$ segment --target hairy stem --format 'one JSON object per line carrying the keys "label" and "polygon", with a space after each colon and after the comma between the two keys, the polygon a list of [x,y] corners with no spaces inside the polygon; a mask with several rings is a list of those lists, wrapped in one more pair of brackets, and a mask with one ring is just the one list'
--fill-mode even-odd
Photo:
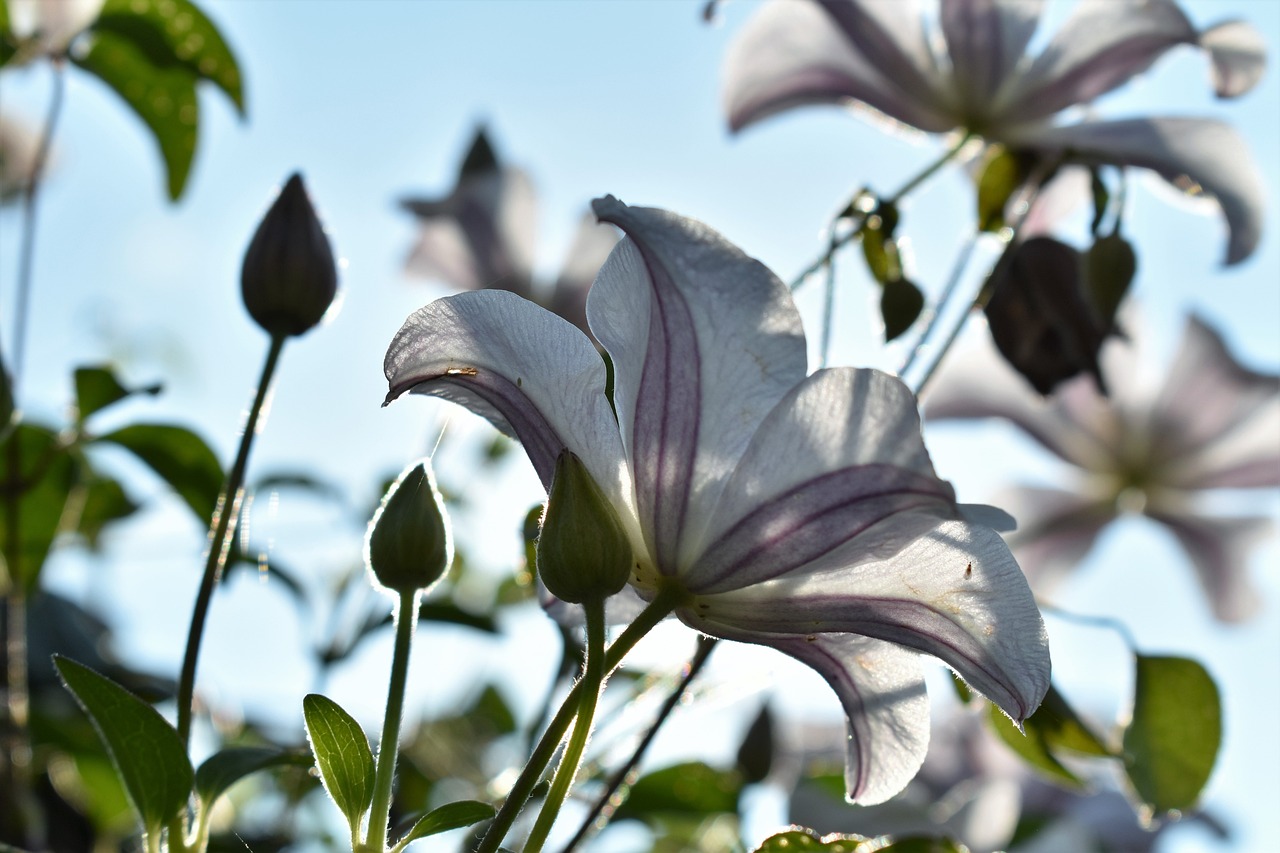
{"label": "hairy stem", "polygon": [[546,798],[525,847],[525,853],[540,853],[564,801],[576,777],[594,721],[595,712],[604,680],[604,646],[605,634],[604,605],[602,600],[585,603],[587,644],[582,678],[579,683],[580,700],[578,706],[576,723]]}
{"label": "hairy stem", "polygon": [[658,714],[625,764],[610,777],[605,789],[596,801],[575,835],[565,847],[563,853],[570,853],[589,838],[591,834],[599,828],[598,822],[601,817],[607,820],[626,797],[614,798],[624,785],[629,784],[636,769],[658,732],[680,702],[690,684],[701,670],[719,641],[715,638],[699,636],[696,653],[685,666],[682,676],[659,710]]}
{"label": "hairy stem", "polygon": [[243,496],[243,487],[249,453],[286,338],[278,335],[272,337],[254,399],[242,434],[238,452],[219,500],[212,523],[204,572],[194,608],[178,687],[177,704],[177,730],[185,746],[189,743],[193,709],[195,675],[202,637],[213,590],[225,567],[234,533]]}
{"label": "hairy stem", "polygon": [[[483,838],[474,853],[495,853],[529,798],[577,713],[582,686],[580,682],[569,693],[558,711],[548,724],[547,728]],[[628,652],[655,626],[675,609],[684,593],[664,588],[608,649],[605,655],[604,672],[606,677],[617,667]]]}
{"label": "hairy stem", "polygon": [[412,641],[418,614],[418,591],[400,592],[395,619],[396,631],[390,683],[376,768],[373,802],[366,834],[365,850],[381,853],[386,849],[394,774]]}

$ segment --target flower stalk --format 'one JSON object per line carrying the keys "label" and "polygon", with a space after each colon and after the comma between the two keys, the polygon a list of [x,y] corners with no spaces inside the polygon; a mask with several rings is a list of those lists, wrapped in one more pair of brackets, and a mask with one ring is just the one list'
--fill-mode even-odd
{"label": "flower stalk", "polygon": [[526,853],[539,853],[543,846],[576,776],[593,724],[598,700],[604,681],[603,663],[605,634],[604,602],[602,598],[584,603],[587,641],[583,676],[579,684],[580,699],[573,731],[545,801],[525,846]]}
{"label": "flower stalk", "polygon": [[189,744],[193,709],[194,683],[200,647],[213,590],[225,567],[243,498],[243,487],[250,449],[259,428],[259,421],[266,403],[275,371],[286,340],[286,335],[273,335],[271,340],[253,402],[250,408],[235,460],[219,499],[211,529],[205,567],[192,616],[177,695],[177,730],[184,744]]}
{"label": "flower stalk", "polygon": [[417,621],[419,591],[405,590],[399,593],[395,622],[396,631],[391,674],[383,726],[376,767],[373,802],[366,834],[364,850],[380,852],[386,850],[394,773],[398,752],[398,745],[412,641]]}

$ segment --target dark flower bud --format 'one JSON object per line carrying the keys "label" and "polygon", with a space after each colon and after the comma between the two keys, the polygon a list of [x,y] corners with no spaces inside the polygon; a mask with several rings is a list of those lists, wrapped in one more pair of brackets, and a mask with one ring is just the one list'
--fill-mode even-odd
{"label": "dark flower bud", "polygon": [[767,778],[772,767],[774,752],[774,731],[772,715],[768,705],[763,705],[745,735],[737,753],[736,764],[746,783],[758,783]]}
{"label": "dark flower bud", "polygon": [[365,547],[365,561],[379,585],[398,594],[429,588],[442,577],[452,560],[453,550],[448,519],[428,462],[424,460],[409,468],[392,484],[370,523]]}
{"label": "dark flower bud", "polygon": [[578,604],[590,601],[600,601],[622,590],[630,575],[633,559],[630,541],[616,512],[579,458],[565,449],[558,457],[537,547],[536,560],[538,573],[549,592],[563,601]]}
{"label": "dark flower bud", "polygon": [[246,308],[257,324],[273,336],[300,336],[317,324],[333,302],[337,288],[337,271],[330,243],[310,201],[300,176],[295,173],[287,182],[260,224],[245,254],[242,270],[242,294]]}

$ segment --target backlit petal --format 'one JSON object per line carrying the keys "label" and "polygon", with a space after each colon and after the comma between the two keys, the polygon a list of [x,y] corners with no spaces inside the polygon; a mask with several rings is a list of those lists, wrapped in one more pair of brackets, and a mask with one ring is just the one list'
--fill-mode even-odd
{"label": "backlit petal", "polygon": [[1001,496],[1003,504],[1017,509],[1018,530],[1009,540],[1010,546],[1033,589],[1042,593],[1048,593],[1089,554],[1103,528],[1117,517],[1114,504],[1088,495],[1082,495],[1051,488],[1016,488],[1007,497]]}
{"label": "backlit petal", "polygon": [[769,270],[702,224],[660,210],[628,207],[609,196],[592,205],[600,219],[620,226],[628,236],[609,258],[593,286],[587,306],[591,327],[614,361],[615,401],[624,444],[632,463],[640,523],[661,572],[675,569],[686,520],[706,515],[761,421],[785,393],[805,376],[806,352],[799,316],[786,287]]}
{"label": "backlit petal", "polygon": [[972,114],[987,107],[1023,57],[1027,45],[1035,31],[1043,9],[1043,0],[972,0],[968,2],[942,2],[940,10],[941,23],[956,84],[967,112]]}
{"label": "backlit petal", "polygon": [[1200,36],[1180,8],[1170,0],[1081,0],[1044,50],[1017,81],[1015,90],[1008,93],[1002,112],[1007,123],[1044,118],[1075,104],[1086,103],[1123,84],[1148,68],[1169,49],[1181,44],[1195,44]]}
{"label": "backlit petal", "polygon": [[1242,21],[1228,21],[1210,28],[1201,34],[1199,44],[1209,53],[1212,65],[1212,76],[1215,92],[1220,98],[1235,98],[1251,90],[1263,76],[1266,63],[1266,43],[1260,33],[1252,26]]}
{"label": "backlit petal", "polygon": [[729,639],[766,645],[788,654],[819,672],[837,694],[846,714],[847,745],[845,774],[847,799],[865,806],[883,802],[900,792],[915,775],[924,761],[929,741],[929,701],[918,655],[888,643],[851,634],[827,634],[815,636],[781,636],[744,631],[725,635]]}
{"label": "backlit petal", "polygon": [[1248,557],[1254,546],[1273,529],[1272,519],[1262,517],[1218,518],[1192,513],[1148,507],[1147,515],[1169,527],[1178,539],[1192,561],[1203,589],[1217,618],[1229,622],[1244,621],[1256,612],[1260,604],[1260,598],[1248,575]]}
{"label": "backlit petal", "polygon": [[700,596],[689,624],[715,637],[741,629],[768,634],[819,636],[824,633],[853,633],[885,640],[938,657],[1013,718],[1021,722],[1036,709],[1049,686],[1050,662],[1044,625],[1025,578],[998,533],[963,521],[944,521],[888,559],[820,573],[798,573],[719,595]]}
{"label": "backlit petal", "polygon": [[864,55],[830,15],[817,4],[803,0],[773,0],[759,9],[732,41],[726,56],[723,77],[723,99],[730,126],[735,131],[791,107],[814,104],[840,104],[850,99],[864,103],[895,120],[930,132],[943,132],[955,127],[955,119],[935,103],[933,98],[919,99],[904,92],[894,80]]}
{"label": "backlit petal", "polygon": [[617,426],[604,394],[605,366],[587,337],[563,319],[515,295],[493,290],[460,294],[435,301],[411,315],[393,339],[383,365],[389,384],[388,402],[407,392],[438,396],[463,405],[521,441],[545,488],[549,486],[559,452],[566,447],[579,456],[627,524],[631,491]]}
{"label": "backlit petal", "polygon": [[1265,182],[1243,139],[1228,125],[1211,120],[1183,118],[1157,118],[1082,123],[1058,127],[1023,128],[1009,141],[1049,153],[1069,152],[1072,159],[1090,163],[1134,166],[1153,170],[1177,186],[1195,194],[1203,193],[1215,199],[1223,212],[1230,232],[1225,262],[1232,265],[1251,256],[1261,237]]}
{"label": "backlit petal", "polygon": [[891,555],[919,534],[932,528],[938,519],[956,516],[952,489],[936,477],[923,444],[914,396],[898,379],[877,371],[839,368],[819,371],[796,386],[764,420],[726,487],[705,534],[705,546],[681,575],[690,590],[699,593],[736,589],[804,567],[829,564],[844,565]]}

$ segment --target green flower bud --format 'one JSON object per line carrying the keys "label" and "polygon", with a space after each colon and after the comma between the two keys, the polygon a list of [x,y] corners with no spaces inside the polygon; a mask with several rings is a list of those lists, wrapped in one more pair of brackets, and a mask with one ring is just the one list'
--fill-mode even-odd
{"label": "green flower bud", "polygon": [[337,290],[337,272],[330,243],[310,201],[300,176],[295,173],[288,181],[261,222],[245,254],[241,281],[244,304],[256,323],[272,336],[294,336],[303,334],[318,323],[332,304]]}
{"label": "green flower bud", "polygon": [[378,585],[394,592],[402,593],[428,589],[442,577],[452,560],[453,550],[448,519],[428,461],[424,460],[409,468],[392,484],[370,523],[366,540],[365,561]]}
{"label": "green flower bud", "polygon": [[599,601],[622,590],[631,574],[633,555],[630,541],[616,512],[579,458],[565,449],[558,457],[537,547],[536,562],[539,575],[551,594],[568,603]]}

